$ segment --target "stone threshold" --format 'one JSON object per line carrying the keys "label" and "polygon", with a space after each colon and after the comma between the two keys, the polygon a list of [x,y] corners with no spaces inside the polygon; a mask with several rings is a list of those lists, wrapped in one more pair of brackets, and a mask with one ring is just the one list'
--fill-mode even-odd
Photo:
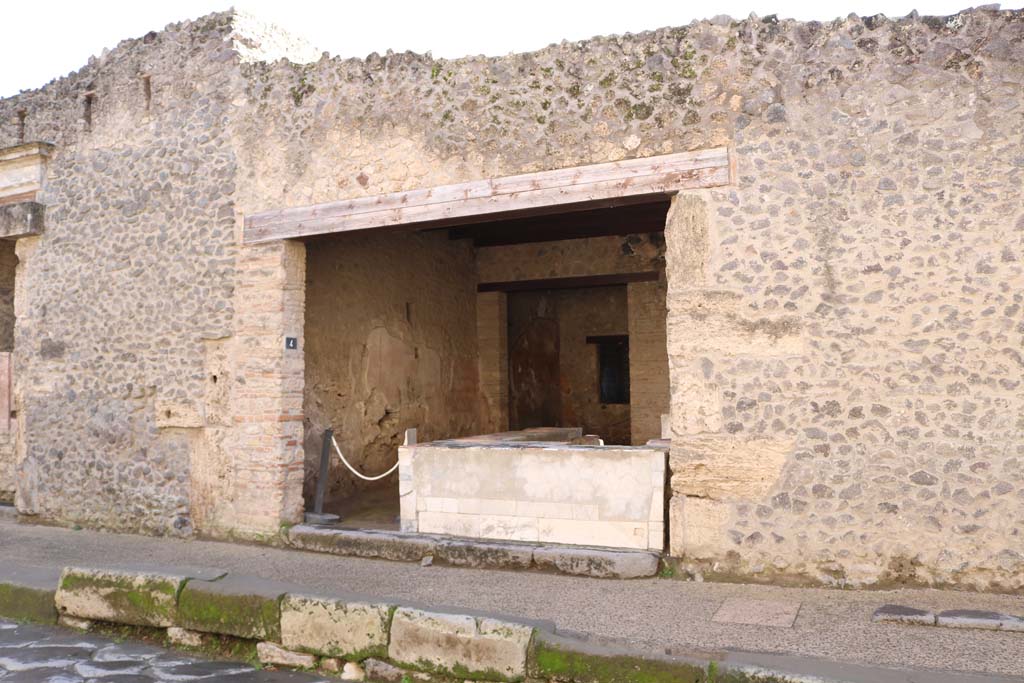
{"label": "stone threshold", "polygon": [[285,541],[292,548],[338,555],[475,568],[547,571],[579,576],[622,579],[652,577],[659,571],[660,555],[649,551],[491,541],[427,534],[369,530],[341,529],[333,527],[303,524],[290,527],[284,535]]}

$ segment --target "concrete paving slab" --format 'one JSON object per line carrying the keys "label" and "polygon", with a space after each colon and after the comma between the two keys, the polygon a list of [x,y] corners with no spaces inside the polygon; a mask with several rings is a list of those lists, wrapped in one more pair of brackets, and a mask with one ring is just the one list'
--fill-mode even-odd
{"label": "concrete paving slab", "polygon": [[791,602],[756,600],[741,598],[732,598],[725,601],[716,612],[712,619],[715,623],[738,624],[787,628],[792,627],[800,610],[800,602]]}

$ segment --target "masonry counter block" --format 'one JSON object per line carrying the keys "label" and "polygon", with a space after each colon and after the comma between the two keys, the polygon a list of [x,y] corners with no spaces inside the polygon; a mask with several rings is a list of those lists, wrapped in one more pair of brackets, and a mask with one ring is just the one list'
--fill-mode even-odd
{"label": "masonry counter block", "polygon": [[664,517],[666,450],[658,446],[622,446],[580,445],[571,442],[571,430],[525,431],[440,441],[401,447],[399,457],[402,531],[516,541],[659,550],[664,548]]}

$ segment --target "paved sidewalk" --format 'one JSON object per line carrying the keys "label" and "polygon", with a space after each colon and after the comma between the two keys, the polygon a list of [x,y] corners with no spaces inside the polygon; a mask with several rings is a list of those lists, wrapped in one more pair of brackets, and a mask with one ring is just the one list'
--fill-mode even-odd
{"label": "paved sidewalk", "polygon": [[[782,588],[732,584],[694,583],[662,579],[620,581],[540,574],[438,567],[336,556],[265,547],[203,541],[188,541],[35,526],[0,519],[0,554],[27,565],[61,567],[73,564],[103,566],[138,562],[211,567],[297,583],[325,591],[342,591],[440,608],[447,607],[500,613],[520,618],[552,621],[561,631],[586,633],[659,653],[683,653],[695,649],[761,651],[767,660],[777,655],[798,655],[861,665],[1024,676],[1024,634],[871,623],[871,613],[881,604],[894,603],[934,610],[983,609],[1024,615],[1024,597],[936,590],[858,591]],[[741,620],[747,615],[793,625],[779,626],[720,623],[730,613]],[[938,679],[923,673],[905,679],[927,681]]]}

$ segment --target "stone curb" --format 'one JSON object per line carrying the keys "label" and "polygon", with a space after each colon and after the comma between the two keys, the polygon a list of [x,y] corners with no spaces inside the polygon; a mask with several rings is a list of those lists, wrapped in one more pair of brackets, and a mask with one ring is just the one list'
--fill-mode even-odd
{"label": "stone curb", "polygon": [[[655,683],[665,680],[726,683],[757,680],[769,683],[793,680],[780,673],[753,678],[724,664],[720,669],[711,661],[675,662],[670,666],[658,659],[636,654],[626,658],[593,653],[582,641],[553,635],[548,628],[501,617],[429,610],[347,597],[309,595],[286,584],[212,570],[173,568],[103,568],[69,567],[60,572],[52,569],[17,567],[0,563],[0,617],[22,618],[54,623],[60,618],[87,624],[92,621],[167,629],[169,642],[181,646],[202,642],[201,633],[246,639],[268,663],[331,672],[357,670],[398,673],[399,679],[441,676],[466,681],[518,682],[536,676],[576,683],[616,683],[641,679]],[[31,595],[31,608],[24,608],[23,595]],[[708,678],[709,665],[717,678]]]}
{"label": "stone curb", "polygon": [[234,636],[239,638],[265,640],[281,642],[281,601],[286,594],[298,587],[279,582],[244,576],[227,575],[211,581],[193,579],[186,582],[179,593],[176,625],[188,630]]}
{"label": "stone curb", "polygon": [[420,562],[429,557],[435,563],[475,568],[553,571],[577,576],[624,579],[652,577],[658,572],[660,556],[653,552],[570,546],[544,546],[525,543],[506,543],[396,532],[352,530],[320,527],[302,524],[289,528],[285,536],[286,544],[298,549],[340,555],[410,562]]}
{"label": "stone curb", "polygon": [[[373,680],[449,680],[517,683],[526,680],[556,680],[566,683],[842,683],[910,683],[922,672],[873,668],[812,658],[727,651],[696,651],[663,656],[629,649],[622,644],[557,634],[553,626],[460,611],[440,611],[351,597],[310,595],[278,582],[209,570],[174,568],[108,569],[69,567],[61,572],[0,561],[0,616],[53,622],[58,618],[88,624],[88,620],[167,629],[168,641],[181,647],[204,642],[197,628],[216,637],[242,639],[268,663],[359,677],[369,672]],[[1024,680],[929,671],[932,683],[969,683]],[[999,618],[1015,627],[1019,618],[970,611],[942,612],[939,617],[973,620]],[[915,619],[932,613],[887,605],[895,617]],[[194,610],[190,603],[216,602],[216,610]]]}
{"label": "stone curb", "polygon": [[10,619],[43,624],[53,624],[57,622],[58,615],[55,603],[55,596],[60,577],[60,571],[53,568],[29,566],[3,561],[0,564],[0,615]]}
{"label": "stone curb", "polygon": [[218,571],[181,569],[172,574],[158,568],[120,568],[102,569],[78,567],[66,567],[62,573],[55,598],[56,609],[63,616],[141,626],[165,628],[177,625],[179,594],[190,579],[215,579],[226,574]]}

